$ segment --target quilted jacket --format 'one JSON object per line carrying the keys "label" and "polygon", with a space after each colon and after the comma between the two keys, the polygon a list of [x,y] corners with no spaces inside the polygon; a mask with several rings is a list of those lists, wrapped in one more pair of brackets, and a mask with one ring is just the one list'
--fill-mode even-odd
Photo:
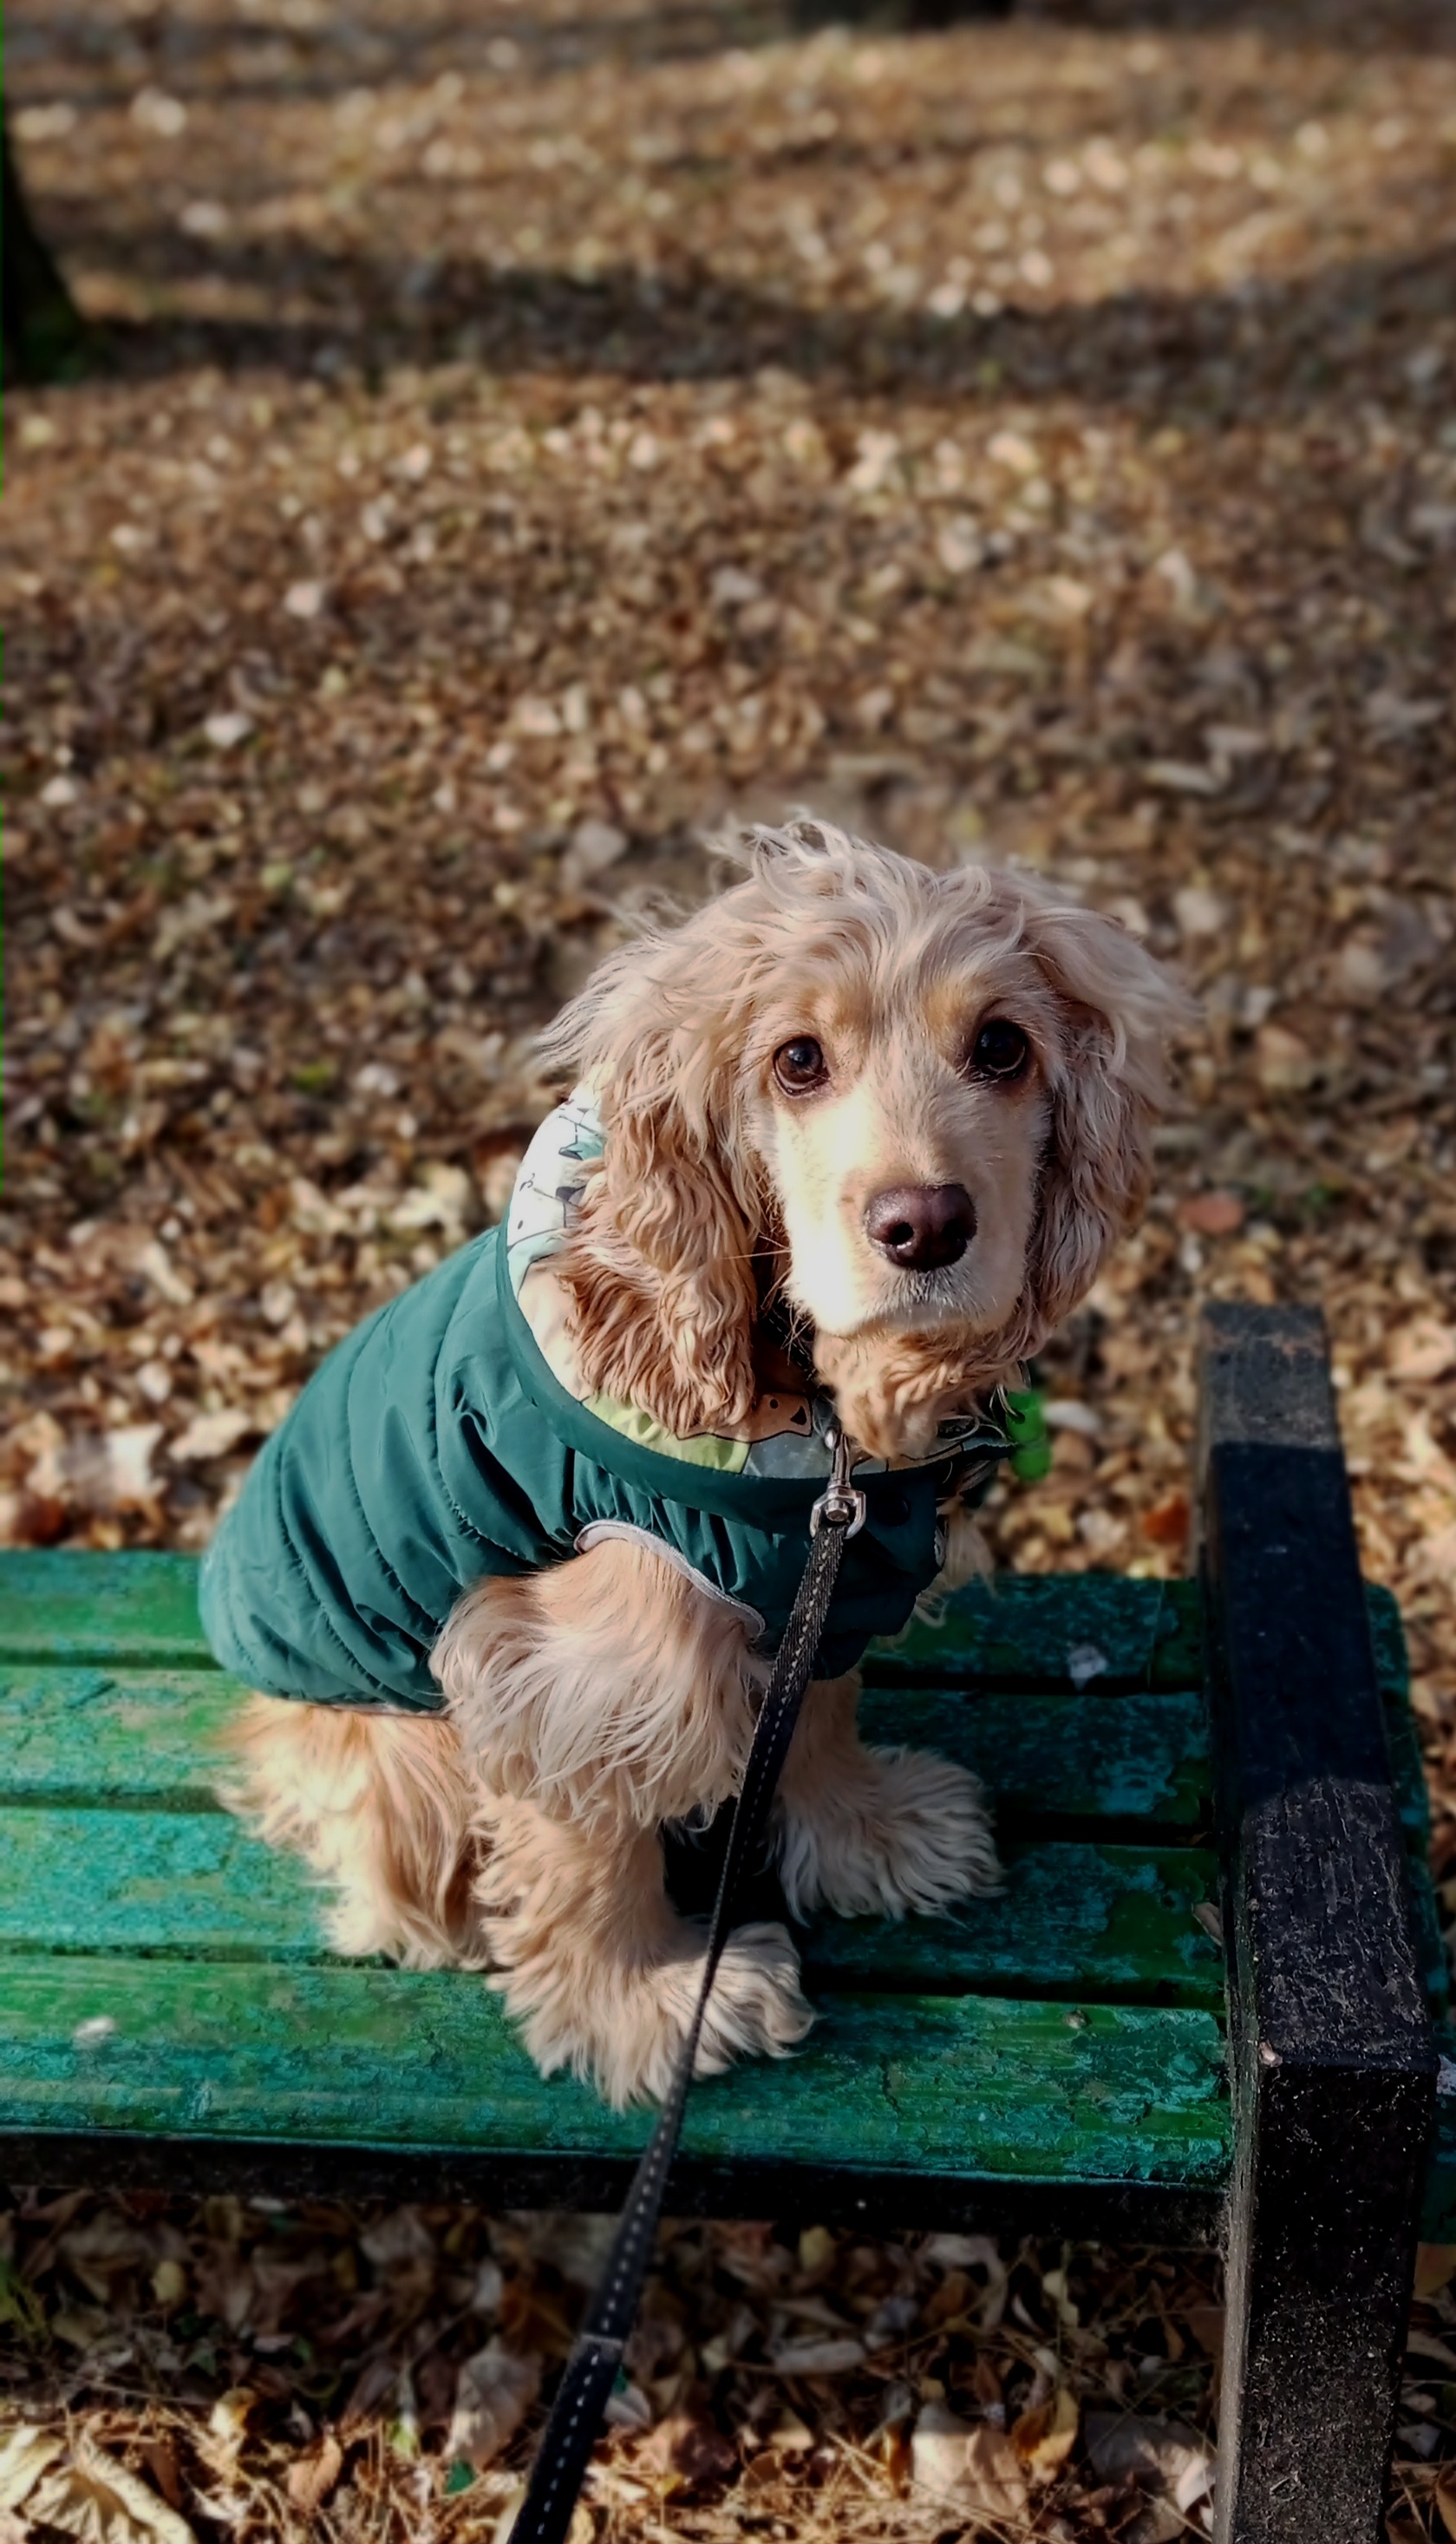
{"label": "quilted jacket", "polygon": [[[523,1162],[504,1227],[485,1232],[359,1325],[321,1366],[253,1467],[202,1562],[202,1624],[218,1661],[257,1690],[307,1700],[428,1712],[442,1704],[427,1656],[459,1595],[486,1575],[521,1575],[558,1563],[613,1535],[648,1541],[712,1595],[738,1605],[763,1648],[777,1644],[807,1557],[809,1510],[828,1476],[831,1404],[819,1395],[763,1395],[740,1436],[673,1437],[638,1408],[576,1390],[551,1261],[602,1139],[590,1098],[578,1094],[541,1126]],[[821,1674],[851,1668],[873,1636],[897,1632],[940,1566],[938,1504],[952,1488],[986,1481],[1009,1443],[992,1424],[947,1424],[933,1459],[912,1468],[861,1463],[855,1476],[868,1495],[868,1525],[848,1546],[820,1652]]]}

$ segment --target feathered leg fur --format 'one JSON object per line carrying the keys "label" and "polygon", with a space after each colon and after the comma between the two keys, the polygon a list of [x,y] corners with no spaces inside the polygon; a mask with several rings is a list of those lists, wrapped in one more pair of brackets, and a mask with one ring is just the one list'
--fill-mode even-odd
{"label": "feathered leg fur", "polygon": [[774,1810],[774,1843],[779,1872],[791,1914],[801,1918],[820,1904],[844,1915],[893,1915],[941,1910],[961,1896],[989,1894],[999,1886],[1000,1871],[978,1782],[969,1773],[930,1751],[865,1748],[857,1730],[858,1676],[810,1683],[783,1774]]}

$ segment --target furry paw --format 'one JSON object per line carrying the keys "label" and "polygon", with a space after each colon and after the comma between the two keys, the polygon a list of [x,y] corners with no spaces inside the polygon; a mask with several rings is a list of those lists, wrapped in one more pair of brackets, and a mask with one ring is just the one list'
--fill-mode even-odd
{"label": "furry paw", "polygon": [[[693,1948],[646,1967],[592,1966],[517,1969],[495,1980],[512,2012],[522,2016],[525,2044],[544,2075],[565,2066],[592,2085],[615,2107],[665,2098],[701,1984],[704,1956],[698,1935],[691,1929]],[[730,1938],[716,1975],[694,2067],[699,2077],[723,2072],[739,2055],[782,2056],[805,2035],[814,2017],[801,1990],[797,1952],[784,1926],[758,1923],[740,1928]]]}
{"label": "furry paw", "polygon": [[912,1750],[867,1750],[859,1773],[842,1785],[831,1783],[816,1796],[812,1810],[786,1807],[779,1824],[779,1868],[791,1915],[801,1918],[819,1905],[846,1916],[934,1913],[966,1896],[987,1895],[999,1888],[1001,1875],[980,1786],[968,1772],[932,1753]]}
{"label": "furry paw", "polygon": [[[716,1973],[695,2064],[695,2076],[721,2073],[740,2054],[782,2056],[805,2034],[815,2018],[801,1989],[798,1954],[785,1927],[774,1922],[741,1926],[731,1934]],[[701,1981],[701,1961],[693,1964],[693,1994]]]}

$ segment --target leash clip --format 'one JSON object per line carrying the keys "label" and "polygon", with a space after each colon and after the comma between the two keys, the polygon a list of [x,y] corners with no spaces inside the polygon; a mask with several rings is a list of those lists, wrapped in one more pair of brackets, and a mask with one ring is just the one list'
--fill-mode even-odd
{"label": "leash clip", "polygon": [[832,1452],[831,1477],[824,1490],[812,1506],[809,1515],[809,1534],[815,1538],[824,1524],[844,1529],[846,1541],[857,1535],[867,1522],[867,1500],[864,1491],[853,1484],[851,1479],[853,1463],[847,1438],[841,1429],[836,1429],[826,1436]]}

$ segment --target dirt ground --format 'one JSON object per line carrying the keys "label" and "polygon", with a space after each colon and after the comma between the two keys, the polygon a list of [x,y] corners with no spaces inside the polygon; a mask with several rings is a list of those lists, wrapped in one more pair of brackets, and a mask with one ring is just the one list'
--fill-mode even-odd
{"label": "dirt ground", "polygon": [[[713,825],[806,803],[935,861],[1013,857],[1111,912],[1181,967],[1203,1000],[1148,1219],[1046,1363],[1059,1422],[1053,1474],[992,1513],[999,1557],[1017,1567],[1177,1571],[1185,1560],[1193,1314],[1202,1297],[1318,1300],[1330,1320],[1366,1568],[1402,1598],[1436,1802],[1436,1869],[1456,1909],[1456,19],[1417,0],[1062,6],[930,36],[791,22],[772,5],[585,0],[464,12],[403,0],[17,0],[7,25],[9,100],[36,207],[111,356],[94,379],[11,398],[2,589],[9,639],[7,1172],[0,1215],[0,1539],[194,1547],[321,1353],[362,1312],[496,1214],[540,1111],[528,1035],[649,897],[707,889]],[[589,2222],[16,2195],[0,2246],[0,2535],[492,2537],[500,2526],[594,2247]],[[950,2238],[875,2247],[810,2226],[671,2234],[581,2536],[1117,2536],[1139,2544],[1204,2529],[1219,2280],[1211,2261]],[[1427,2256],[1392,2500],[1392,2537],[1456,2533],[1456,2254]],[[974,2427],[979,2489],[946,2493],[949,2413]]]}

